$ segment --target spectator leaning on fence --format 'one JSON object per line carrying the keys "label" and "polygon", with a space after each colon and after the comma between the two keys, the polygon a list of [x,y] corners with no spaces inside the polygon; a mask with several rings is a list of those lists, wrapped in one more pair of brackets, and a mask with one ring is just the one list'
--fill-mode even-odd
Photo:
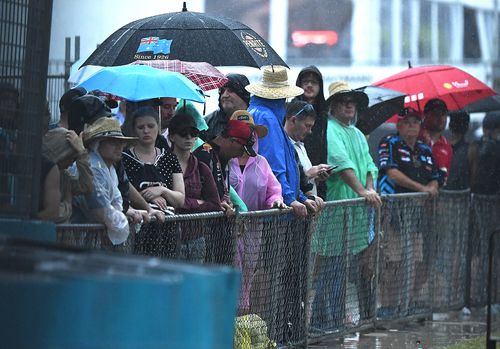
{"label": "spectator leaning on fence", "polygon": [[290,102],[287,106],[284,129],[295,148],[298,158],[298,163],[302,166],[307,182],[311,184],[310,193],[304,192],[307,196],[318,196],[317,187],[317,182],[324,181],[329,177],[332,169],[330,165],[324,164],[319,164],[313,167],[308,153],[303,142],[305,138],[310,135],[315,124],[317,114],[311,104],[298,100]]}
{"label": "spectator leaning on fence", "polygon": [[362,132],[354,126],[358,109],[366,107],[369,99],[365,93],[352,90],[346,82],[340,81],[330,84],[329,89],[330,95],[328,101],[330,110],[327,133],[327,163],[337,167],[332,171],[334,175],[330,176],[327,182],[327,201],[363,197],[371,205],[377,206],[381,204],[380,197],[373,188],[373,181],[378,171],[370,155],[366,139]]}
{"label": "spectator leaning on fence", "polygon": [[135,111],[132,117],[132,123],[133,135],[137,137],[137,142],[132,146],[124,151],[123,161],[127,175],[133,185],[140,193],[146,201],[155,208],[163,211],[167,211],[169,206],[176,208],[183,207],[185,198],[183,175],[179,162],[176,156],[169,151],[155,147],[157,137],[159,137],[159,125],[158,121],[159,117],[155,109],[151,107],[142,107]]}
{"label": "spectator leaning on fence", "polygon": [[[381,199],[373,187],[378,171],[370,155],[366,139],[362,132],[354,126],[358,108],[366,108],[368,101],[368,96],[363,92],[352,90],[346,82],[340,81],[330,84],[328,101],[330,110],[327,128],[327,163],[337,167],[332,170],[332,175],[326,180],[328,201],[363,197],[370,206],[381,206]],[[345,215],[351,216],[354,223],[350,224],[348,237],[349,245],[350,268],[354,271],[354,280],[357,290],[361,320],[371,317],[373,298],[371,286],[371,280],[373,273],[372,248],[368,247],[375,245],[369,239],[369,220],[366,210],[358,210],[354,208],[345,210]],[[338,248],[344,249],[348,246],[342,245],[340,246],[329,246],[329,249],[337,249],[335,252],[323,251],[322,255],[336,255],[341,265],[347,262],[338,254]],[[334,237],[329,237],[324,243],[334,241],[340,242],[344,241],[341,229],[334,229],[331,233]],[[337,282],[345,284],[345,275],[339,275]],[[343,300],[342,291],[339,297]]]}
{"label": "spectator leaning on fence", "polygon": [[[230,119],[242,121],[250,125],[254,131],[255,143],[252,148],[256,156],[251,156],[245,152],[242,156],[230,160],[230,182],[250,210],[254,211],[275,208],[285,208],[281,194],[281,186],[265,158],[257,153],[259,140],[266,136],[268,132],[267,128],[261,125],[255,125],[252,116],[245,110],[239,110],[234,112]],[[239,313],[246,314],[250,308],[250,294],[259,255],[262,237],[263,223],[256,220],[251,224],[243,224],[238,238],[235,262],[242,272]]]}
{"label": "spectator leaning on fence", "polygon": [[[181,108],[181,111],[177,111],[169,124],[168,135],[172,148],[173,153],[178,158],[183,174],[185,189],[185,204],[177,209],[177,213],[189,213],[218,211],[222,210],[219,196],[216,185],[211,172],[207,165],[198,160],[190,151],[197,140],[199,133],[195,120],[190,114],[184,113]],[[201,263],[205,261],[206,247],[206,235],[210,233],[208,228],[203,220],[195,220],[183,221],[180,223],[181,235],[179,251],[181,258]]]}
{"label": "spectator leaning on fence", "polygon": [[286,98],[294,97],[303,93],[302,88],[289,84],[286,68],[282,66],[265,66],[263,70],[263,75],[260,82],[247,85],[246,89],[252,94],[248,111],[254,118],[255,123],[265,125],[270,133],[259,142],[259,153],[266,158],[282,187],[282,194],[286,205],[291,206],[297,216],[304,217],[308,215],[308,211],[313,214],[318,212],[320,208],[316,202],[307,198],[300,189],[300,175],[294,147],[290,141],[283,127],[285,116],[285,108]]}
{"label": "spectator leaning on fence", "polygon": [[106,226],[108,237],[112,244],[120,244],[127,240],[129,233],[129,226],[127,217],[123,212],[123,203],[121,194],[118,188],[118,179],[114,164],[121,159],[123,149],[127,143],[136,140],[136,138],[123,136],[118,121],[113,118],[104,117],[99,119],[85,130],[83,134],[83,141],[89,152],[90,162],[93,175],[95,190],[90,194],[76,197],[75,200],[77,206],[85,216],[88,222],[102,223]]}
{"label": "spectator leaning on fence", "polygon": [[[123,163],[120,158],[114,165],[118,178],[118,187],[122,196],[123,207],[123,211],[134,224],[141,221],[149,222],[150,216],[154,216],[158,221],[164,221],[164,214],[160,211],[152,209],[133,186],[126,175]],[[104,100],[96,96],[90,95],[85,95],[78,98],[74,99],[70,106],[68,117],[69,124],[72,130],[78,133],[85,129],[90,125],[102,118],[112,118],[111,110]],[[72,174],[76,173],[75,165],[71,167]],[[127,106],[133,103],[128,103]]]}
{"label": "spectator leaning on fence", "polygon": [[417,138],[419,134],[422,121],[421,115],[417,112],[413,110],[405,110],[399,117],[397,124],[397,134],[387,136],[382,139],[378,147],[380,173],[378,183],[378,189],[381,194],[389,194],[411,192],[425,192],[435,195],[438,193],[438,172],[432,156],[432,149]]}
{"label": "spectator leaning on fence", "polygon": [[234,213],[234,206],[229,196],[229,187],[230,189],[228,170],[228,164],[230,159],[239,157],[246,152],[249,156],[254,156],[253,146],[255,139],[251,126],[242,121],[236,120],[229,120],[225,129],[217,136],[212,140],[203,144],[192,152],[201,161],[208,165],[211,170],[216,183],[223,210],[228,214]]}

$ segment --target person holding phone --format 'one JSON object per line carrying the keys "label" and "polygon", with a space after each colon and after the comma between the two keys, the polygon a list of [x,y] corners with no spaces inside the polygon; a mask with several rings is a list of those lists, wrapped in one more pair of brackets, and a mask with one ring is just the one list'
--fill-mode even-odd
{"label": "person holding phone", "polygon": [[[298,163],[302,166],[305,176],[305,182],[301,188],[308,197],[312,197],[323,208],[323,198],[318,197],[317,182],[326,180],[331,174],[334,166],[327,164],[320,164],[313,167],[303,142],[306,137],[311,134],[317,115],[312,105],[304,101],[297,100],[288,103],[285,116],[285,123],[284,128],[294,147],[297,154]],[[318,202],[317,198],[321,199],[321,202]]]}

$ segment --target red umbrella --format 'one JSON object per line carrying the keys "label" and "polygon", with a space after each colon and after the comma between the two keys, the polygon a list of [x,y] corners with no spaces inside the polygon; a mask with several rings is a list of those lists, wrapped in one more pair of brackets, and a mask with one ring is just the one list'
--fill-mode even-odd
{"label": "red umbrella", "polygon": [[405,99],[405,107],[411,107],[422,112],[425,105],[430,99],[439,98],[445,102],[449,110],[459,110],[476,101],[497,94],[494,90],[468,73],[455,67],[449,66],[423,66],[408,69],[372,84],[375,86],[380,86],[406,93],[408,95]]}
{"label": "red umbrella", "polygon": [[219,70],[210,64],[205,62],[189,62],[177,60],[138,60],[130,64],[135,65],[147,65],[159,69],[167,70],[168,71],[181,73],[197,85],[204,91],[220,88],[226,84],[228,80]]}

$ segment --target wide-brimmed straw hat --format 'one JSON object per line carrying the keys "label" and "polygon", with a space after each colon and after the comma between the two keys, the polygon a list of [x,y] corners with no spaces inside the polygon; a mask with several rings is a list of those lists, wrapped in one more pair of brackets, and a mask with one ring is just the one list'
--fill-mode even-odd
{"label": "wide-brimmed straw hat", "polygon": [[277,99],[288,98],[298,96],[304,93],[303,89],[294,85],[288,84],[287,68],[278,65],[274,66],[264,66],[262,78],[260,82],[248,84],[245,88],[247,91],[259,97],[270,99]]}
{"label": "wide-brimmed straw hat", "polygon": [[266,126],[258,124],[255,124],[253,118],[249,112],[245,110],[236,110],[232,115],[229,120],[235,120],[242,121],[252,126],[254,130],[258,137],[258,138],[262,138],[266,136],[268,134],[268,130]]}
{"label": "wide-brimmed straw hat", "polygon": [[110,138],[118,139],[130,142],[136,141],[138,139],[135,137],[128,137],[124,136],[121,130],[119,122],[114,118],[103,117],[97,120],[91,125],[83,132],[83,140],[85,145],[89,144],[93,141],[101,139]]}
{"label": "wide-brimmed straw hat", "polygon": [[354,99],[356,103],[358,109],[363,109],[367,107],[369,102],[368,96],[364,92],[351,89],[347,82],[343,81],[338,81],[330,84],[328,89],[329,91],[329,96],[327,100],[327,104],[329,105],[333,102],[343,97],[350,97]]}

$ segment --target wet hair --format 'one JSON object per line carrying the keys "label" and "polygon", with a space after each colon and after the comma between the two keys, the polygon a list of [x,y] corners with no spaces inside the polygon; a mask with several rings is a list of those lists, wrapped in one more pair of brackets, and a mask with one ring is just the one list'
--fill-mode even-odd
{"label": "wet hair", "polygon": [[430,100],[425,104],[424,109],[424,113],[426,114],[432,111],[433,110],[437,109],[445,113],[448,113],[448,109],[446,103],[442,100],[438,98],[435,98]]}
{"label": "wet hair", "polygon": [[143,117],[150,116],[154,118],[158,126],[159,122],[159,115],[157,111],[154,107],[149,106],[145,106],[137,109],[132,115],[132,127],[135,127],[136,121],[139,118]]}
{"label": "wet hair", "polygon": [[307,117],[311,117],[316,119],[317,115],[314,109],[313,105],[301,100],[294,100],[294,101],[287,103],[286,110],[286,118],[287,120],[294,116],[299,119],[303,119]]}

